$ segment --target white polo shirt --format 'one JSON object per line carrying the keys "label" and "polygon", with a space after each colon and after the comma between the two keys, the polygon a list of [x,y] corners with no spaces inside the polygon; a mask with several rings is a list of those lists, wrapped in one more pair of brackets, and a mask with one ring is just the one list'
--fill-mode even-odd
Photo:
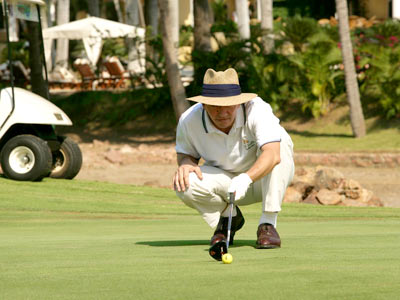
{"label": "white polo shirt", "polygon": [[238,108],[236,118],[229,134],[225,134],[214,126],[208,116],[201,103],[197,103],[182,114],[178,123],[176,139],[176,153],[186,154],[198,159],[203,158],[206,165],[214,166],[229,172],[236,173],[246,172],[253,165],[257,158],[257,150],[265,144],[273,142],[280,142],[283,136],[288,136],[285,130],[279,125],[279,120],[273,113],[269,104],[263,101],[260,97],[257,97]]}

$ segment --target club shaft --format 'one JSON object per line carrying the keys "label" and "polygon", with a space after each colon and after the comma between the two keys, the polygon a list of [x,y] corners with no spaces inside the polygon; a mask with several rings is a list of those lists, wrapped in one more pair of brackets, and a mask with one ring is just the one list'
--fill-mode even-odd
{"label": "club shaft", "polygon": [[232,222],[232,218],[234,202],[235,193],[229,193],[229,216],[228,221],[227,238],[226,246],[227,248],[227,252],[228,252],[230,240],[231,228]]}

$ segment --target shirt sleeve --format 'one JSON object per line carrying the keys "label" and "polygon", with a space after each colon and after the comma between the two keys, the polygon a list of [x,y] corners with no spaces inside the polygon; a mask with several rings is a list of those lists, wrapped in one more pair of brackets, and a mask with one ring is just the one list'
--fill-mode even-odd
{"label": "shirt sleeve", "polygon": [[189,132],[184,120],[180,119],[178,123],[176,137],[176,145],[175,149],[177,153],[186,154],[198,159],[200,158],[200,156],[196,150]]}
{"label": "shirt sleeve", "polygon": [[257,144],[259,148],[268,143],[281,141],[281,136],[282,128],[279,123],[279,119],[273,114],[271,106],[260,98],[258,98],[256,103],[252,103],[249,113],[249,125],[256,139]]}

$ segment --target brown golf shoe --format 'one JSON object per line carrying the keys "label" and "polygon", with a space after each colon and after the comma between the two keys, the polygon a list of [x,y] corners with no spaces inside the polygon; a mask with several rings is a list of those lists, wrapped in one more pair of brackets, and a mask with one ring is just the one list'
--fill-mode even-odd
{"label": "brown golf shoe", "polygon": [[[228,221],[229,217],[220,217],[220,219],[214,234],[211,239],[210,244],[212,246],[219,242],[224,241],[226,241],[227,237]],[[245,220],[239,208],[239,207],[236,206],[237,211],[237,215],[234,217],[232,217],[231,232],[230,240],[229,244],[232,245],[233,243],[235,233],[242,228],[245,222]]]}
{"label": "brown golf shoe", "polygon": [[259,249],[269,249],[278,248],[281,246],[281,242],[280,237],[273,225],[266,223],[258,225],[257,236],[256,248]]}

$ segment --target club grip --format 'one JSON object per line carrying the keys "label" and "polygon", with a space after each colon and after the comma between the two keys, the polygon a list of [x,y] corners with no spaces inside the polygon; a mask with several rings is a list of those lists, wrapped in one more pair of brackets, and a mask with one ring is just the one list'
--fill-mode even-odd
{"label": "club grip", "polygon": [[233,203],[234,203],[235,197],[235,192],[229,192],[228,195],[228,199],[230,204]]}

